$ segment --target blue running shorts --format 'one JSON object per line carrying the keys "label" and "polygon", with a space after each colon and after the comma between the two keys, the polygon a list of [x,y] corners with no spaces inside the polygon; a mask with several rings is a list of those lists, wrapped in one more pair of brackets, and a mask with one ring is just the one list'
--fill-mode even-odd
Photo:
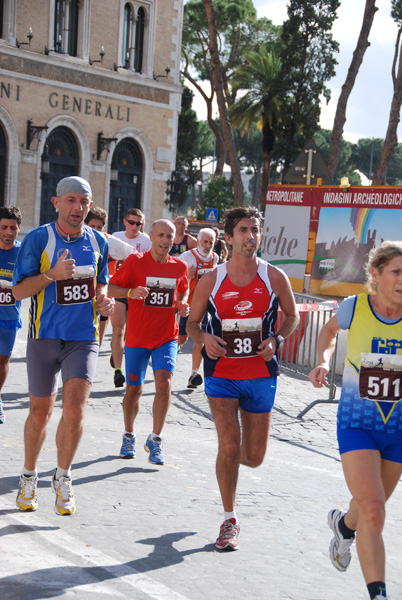
{"label": "blue running shorts", "polygon": [[127,385],[137,386],[142,385],[145,379],[146,373],[150,358],[152,358],[152,367],[154,372],[159,369],[170,371],[173,375],[176,365],[178,345],[177,342],[172,340],[155,349],[141,348],[137,348],[125,346],[125,359],[126,381]]}
{"label": "blue running shorts", "polygon": [[230,398],[239,399],[239,405],[242,410],[253,413],[268,413],[272,411],[274,403],[277,385],[277,377],[266,377],[248,380],[232,380],[210,376],[204,379],[205,393],[212,398]]}
{"label": "blue running shorts", "polygon": [[48,397],[57,392],[59,376],[61,370],[63,384],[70,378],[80,378],[88,381],[92,384],[98,357],[99,345],[98,341],[65,341],[58,339],[38,339],[28,338],[26,355],[27,363],[28,387],[30,395],[38,397]]}
{"label": "blue running shorts", "polygon": [[377,431],[365,430],[358,428],[342,428],[338,427],[337,432],[339,450],[340,454],[352,451],[367,449],[379,451],[382,459],[388,460],[393,462],[402,463],[402,439],[401,432],[389,433],[382,431]]}
{"label": "blue running shorts", "polygon": [[18,331],[18,329],[6,329],[0,326],[0,355],[5,356],[11,356],[15,343]]}

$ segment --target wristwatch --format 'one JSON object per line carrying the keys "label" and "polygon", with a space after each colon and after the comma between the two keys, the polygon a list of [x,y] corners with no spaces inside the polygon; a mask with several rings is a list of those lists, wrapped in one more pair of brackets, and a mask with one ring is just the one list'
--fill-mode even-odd
{"label": "wristwatch", "polygon": [[277,350],[281,350],[284,344],[285,340],[286,339],[282,336],[278,334],[275,334],[273,337],[275,338],[277,345]]}

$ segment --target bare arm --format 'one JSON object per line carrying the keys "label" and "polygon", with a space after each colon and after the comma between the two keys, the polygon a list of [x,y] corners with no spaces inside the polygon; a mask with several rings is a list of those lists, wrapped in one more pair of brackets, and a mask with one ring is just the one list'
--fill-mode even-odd
{"label": "bare arm", "polygon": [[201,324],[208,305],[208,300],[214,286],[216,279],[216,271],[214,270],[204,274],[197,284],[191,305],[190,313],[187,324],[187,333],[191,336],[194,341],[204,344],[208,356],[212,359],[217,359],[226,354],[225,347],[226,343],[218,336],[202,331]]}
{"label": "bare arm", "polygon": [[330,369],[330,359],[334,351],[336,343],[336,338],[337,334],[340,330],[336,315],[334,315],[322,328],[319,335],[317,345],[317,365],[309,374],[309,378],[314,386],[319,388],[324,387],[327,383],[326,376]]}
{"label": "bare arm", "polygon": [[[274,292],[278,299],[279,305],[284,315],[284,319],[279,331],[277,333],[286,339],[295,329],[299,322],[299,318],[294,297],[288,277],[282,271],[271,265],[268,265],[268,274]],[[257,353],[263,357],[266,362],[272,359],[277,348],[277,342],[273,336],[262,341],[260,345]]]}
{"label": "bare arm", "polygon": [[223,262],[225,262],[227,258],[228,254],[228,249],[225,241],[222,238],[221,243],[221,257]]}
{"label": "bare arm", "polygon": [[189,315],[190,307],[187,301],[189,293],[189,289],[188,289],[184,292],[178,292],[176,296],[176,307],[178,315],[182,317],[186,317]]}
{"label": "bare arm", "polygon": [[191,235],[187,233],[187,244],[189,249],[193,249],[197,247],[197,240]]}
{"label": "bare arm", "polygon": [[97,311],[103,316],[109,316],[113,311],[114,305],[114,301],[107,297],[108,291],[108,285],[101,283],[97,283],[96,288],[97,307]]}
{"label": "bare arm", "polygon": [[60,257],[54,266],[54,267],[45,272],[47,275],[42,274],[26,277],[13,287],[13,294],[16,300],[22,300],[37,294],[47,287],[54,281],[68,279],[72,278],[75,272],[75,259],[65,259],[69,252],[66,250]]}
{"label": "bare arm", "polygon": [[[108,287],[108,292],[109,296],[116,298],[125,298],[129,297],[129,298],[138,300],[142,300],[147,297],[149,293],[149,289],[145,287],[141,286],[134,288],[124,288],[112,283],[110,283]],[[130,296],[127,295],[130,290]]]}

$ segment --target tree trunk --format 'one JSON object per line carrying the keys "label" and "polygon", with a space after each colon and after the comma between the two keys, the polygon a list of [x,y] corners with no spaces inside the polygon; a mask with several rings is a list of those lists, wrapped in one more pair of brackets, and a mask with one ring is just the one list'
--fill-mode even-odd
{"label": "tree trunk", "polygon": [[333,179],[338,165],[343,131],[346,120],[346,111],[348,99],[354,86],[359,69],[363,61],[364,55],[370,44],[368,40],[375,14],[378,9],[375,5],[376,0],[366,0],[365,10],[361,30],[345,82],[342,87],[341,93],[339,97],[335,116],[331,139],[327,169]]}
{"label": "tree trunk", "polygon": [[402,66],[400,42],[401,42],[402,26],[398,31],[394,57],[392,73],[394,91],[391,106],[388,126],[381,157],[373,178],[372,185],[384,185],[388,166],[394,149],[397,144],[397,128],[400,121],[400,113],[402,102]]}
{"label": "tree trunk", "polygon": [[270,172],[270,157],[275,141],[275,137],[273,129],[276,120],[275,118],[271,126],[268,113],[263,112],[263,119],[262,141],[263,159],[263,166],[262,181],[260,203],[260,208],[261,212],[265,213],[267,189],[269,184]]}
{"label": "tree trunk", "polygon": [[236,204],[240,205],[244,203],[244,194],[240,171],[240,164],[235,144],[234,137],[228,114],[227,106],[225,100],[224,85],[220,60],[217,41],[216,18],[216,14],[211,0],[203,0],[207,19],[210,39],[209,48],[214,84],[214,90],[216,94],[223,137],[231,170],[234,191],[234,195]]}
{"label": "tree trunk", "polygon": [[257,207],[260,202],[261,204],[261,195],[262,177],[261,170],[260,168],[256,168],[254,172],[254,179],[253,200],[253,205]]}

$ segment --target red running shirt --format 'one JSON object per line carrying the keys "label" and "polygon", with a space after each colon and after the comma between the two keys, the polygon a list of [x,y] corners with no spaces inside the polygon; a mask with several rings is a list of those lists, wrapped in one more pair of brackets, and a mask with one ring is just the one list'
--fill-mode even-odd
{"label": "red running shirt", "polygon": [[147,287],[150,291],[148,297],[144,300],[128,299],[128,315],[126,341],[126,346],[154,349],[171,340],[178,340],[178,327],[175,313],[176,293],[183,293],[188,289],[187,266],[183,261],[168,255],[166,263],[158,263],[152,257],[150,251],[129,256],[112,278],[110,282],[120,287],[133,289],[139,286]]}

